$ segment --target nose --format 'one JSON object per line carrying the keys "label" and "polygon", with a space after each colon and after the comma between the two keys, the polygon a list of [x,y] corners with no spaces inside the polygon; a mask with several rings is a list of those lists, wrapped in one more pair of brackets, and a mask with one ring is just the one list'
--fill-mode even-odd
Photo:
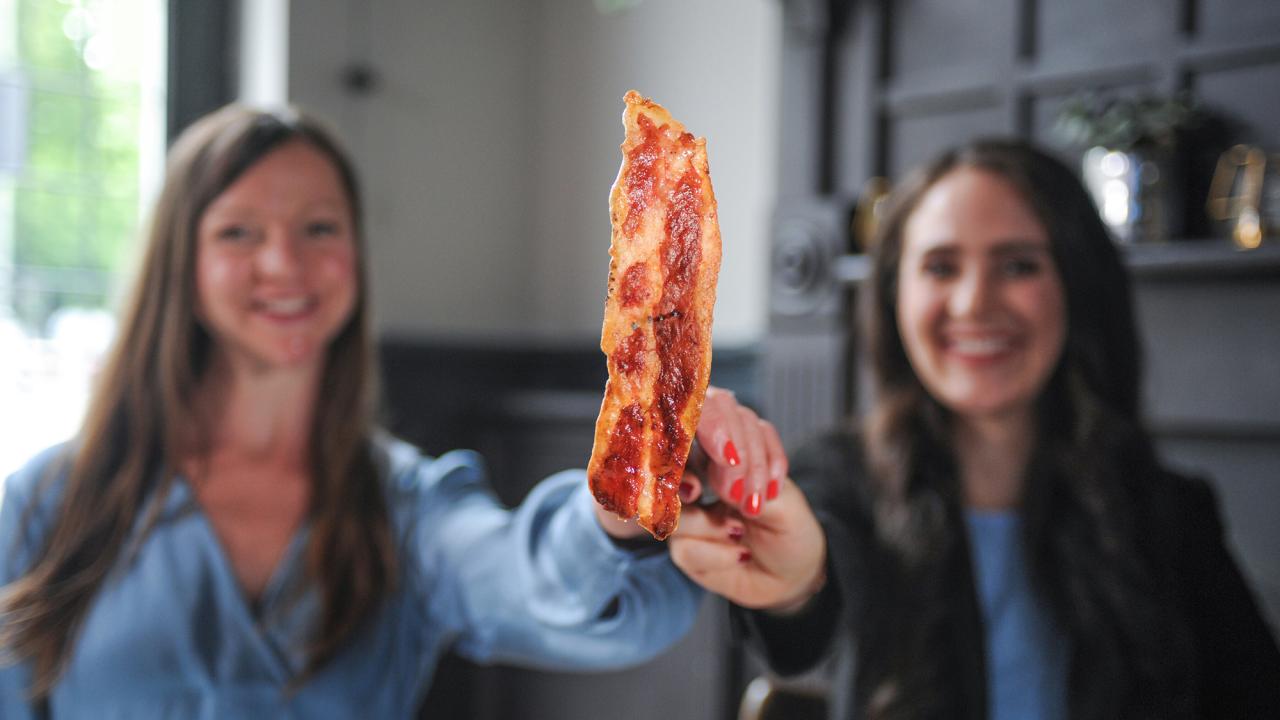
{"label": "nose", "polygon": [[293,279],[301,273],[302,261],[299,244],[299,240],[289,228],[281,225],[273,225],[266,229],[264,241],[260,246],[256,257],[258,270],[262,276],[274,279]]}
{"label": "nose", "polygon": [[966,318],[980,317],[987,311],[992,300],[995,289],[993,286],[994,280],[979,268],[970,268],[964,271],[953,287],[949,304],[950,313],[953,317]]}

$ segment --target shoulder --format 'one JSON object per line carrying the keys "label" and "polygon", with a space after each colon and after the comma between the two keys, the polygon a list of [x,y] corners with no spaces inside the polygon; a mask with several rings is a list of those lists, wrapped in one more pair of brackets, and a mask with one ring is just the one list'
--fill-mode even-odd
{"label": "shoulder", "polygon": [[1211,483],[1204,478],[1185,474],[1158,466],[1147,478],[1134,502],[1140,546],[1148,557],[1169,570],[1182,582],[1199,583],[1201,574],[1221,572],[1228,566],[1234,568],[1217,495]]}
{"label": "shoulder", "polygon": [[39,504],[31,510],[38,515],[45,515],[54,511],[75,452],[70,442],[52,446],[38,453],[19,469],[5,480],[0,504],[4,509],[4,514],[7,519],[13,511],[26,512],[34,501]]}
{"label": "shoulder", "polygon": [[1214,500],[1216,496],[1209,481],[1203,476],[1186,474],[1162,465],[1153,472],[1148,491],[1158,493],[1163,498],[1174,504],[1181,505],[1195,504]]}
{"label": "shoulder", "polygon": [[1150,473],[1138,499],[1139,507],[1144,508],[1149,523],[1185,536],[1220,535],[1222,531],[1217,496],[1212,486],[1205,478],[1183,474],[1165,467],[1157,467]]}
{"label": "shoulder", "polygon": [[37,552],[55,521],[63,486],[74,452],[70,444],[61,444],[42,451],[16,472],[5,480],[0,505],[0,584],[7,583],[22,573]]}
{"label": "shoulder", "polygon": [[1222,717],[1272,717],[1280,697],[1275,680],[1280,670],[1280,653],[1261,604],[1226,536],[1216,491],[1208,480],[1161,468],[1147,485],[1150,523],[1147,540],[1152,556],[1161,558],[1172,571],[1175,596],[1179,598],[1193,633],[1200,672],[1199,683],[1203,706],[1216,708]]}

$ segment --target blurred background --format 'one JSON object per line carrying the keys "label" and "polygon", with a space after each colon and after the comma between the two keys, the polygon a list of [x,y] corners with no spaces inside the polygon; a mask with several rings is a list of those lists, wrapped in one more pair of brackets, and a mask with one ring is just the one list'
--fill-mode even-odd
{"label": "blurred background", "polygon": [[[911,166],[974,135],[1009,134],[1036,139],[1082,170],[1134,273],[1148,361],[1147,412],[1166,458],[1184,470],[1208,474],[1219,489],[1233,547],[1275,626],[1280,620],[1280,263],[1280,5],[1272,0],[1004,0],[431,0],[0,0],[0,475],[75,431],[95,366],[114,332],[113,310],[138,253],[140,226],[157,190],[167,143],[193,119],[229,101],[306,106],[331,122],[356,158],[363,180],[388,426],[433,453],[466,445],[486,454],[502,499],[514,503],[545,473],[586,463],[606,368],[597,343],[609,260],[607,194],[620,162],[622,95],[632,87],[655,99],[707,142],[725,246],[716,316],[713,382],[730,388],[778,424],[789,443],[856,414],[867,403],[855,317],[876,201]],[[446,661],[424,706],[424,718],[735,718],[744,687],[759,670],[730,640],[723,605],[709,599],[694,634],[662,658],[634,671],[579,677]]]}

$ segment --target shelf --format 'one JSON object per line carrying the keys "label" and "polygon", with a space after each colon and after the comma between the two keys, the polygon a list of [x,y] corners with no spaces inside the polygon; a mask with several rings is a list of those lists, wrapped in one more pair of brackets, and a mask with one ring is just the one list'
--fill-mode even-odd
{"label": "shelf", "polygon": [[1280,423],[1269,422],[1234,421],[1206,417],[1200,418],[1169,418],[1149,417],[1147,421],[1148,428],[1158,440],[1182,440],[1222,442],[1246,444],[1269,443],[1280,443]]}
{"label": "shelf", "polygon": [[1244,250],[1225,240],[1178,240],[1162,243],[1126,245],[1121,248],[1126,263],[1137,279],[1202,279],[1252,277],[1280,277],[1280,243],[1265,244],[1253,250]]}
{"label": "shelf", "polygon": [[[1160,243],[1121,245],[1122,257],[1136,279],[1280,278],[1280,242],[1270,239],[1271,243],[1252,250],[1242,250],[1226,240],[1180,240]],[[835,259],[832,276],[841,284],[860,284],[870,278],[871,266],[868,256],[860,254],[846,254]]]}

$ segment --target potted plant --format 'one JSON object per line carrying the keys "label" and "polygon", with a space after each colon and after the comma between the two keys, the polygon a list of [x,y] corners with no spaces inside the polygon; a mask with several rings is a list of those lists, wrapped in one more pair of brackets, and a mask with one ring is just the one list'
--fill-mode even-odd
{"label": "potted plant", "polygon": [[1054,132],[1066,143],[1083,150],[1082,174],[1104,220],[1121,242],[1155,241],[1169,238],[1171,203],[1169,197],[1174,160],[1180,137],[1202,119],[1202,112],[1192,98],[1184,93],[1166,96],[1148,94],[1128,96],[1089,93],[1075,96],[1064,102],[1057,116]]}

